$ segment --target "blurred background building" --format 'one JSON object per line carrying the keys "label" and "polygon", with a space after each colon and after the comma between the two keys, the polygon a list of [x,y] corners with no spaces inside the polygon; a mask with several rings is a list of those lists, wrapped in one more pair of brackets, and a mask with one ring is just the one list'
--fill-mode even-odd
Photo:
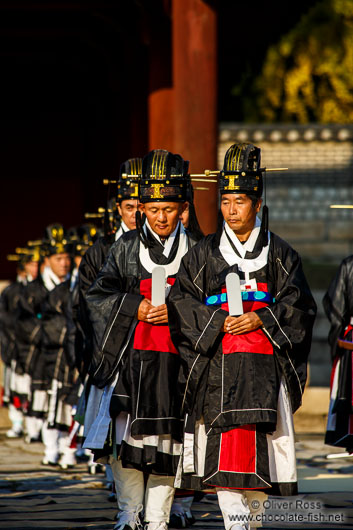
{"label": "blurred background building", "polygon": [[[129,157],[142,156],[151,148],[166,148],[190,159],[192,172],[221,167],[225,149],[236,140],[252,141],[263,148],[263,166],[288,167],[289,171],[271,175],[267,183],[267,201],[270,208],[270,228],[286,239],[302,254],[306,272],[322,314],[321,299],[340,260],[353,252],[352,210],[330,210],[331,203],[353,203],[353,0],[299,0],[294,3],[258,3],[251,5],[231,0],[140,0],[4,1],[0,0],[0,63],[1,71],[0,154],[2,237],[0,260],[0,281],[15,277],[14,265],[6,261],[6,255],[30,239],[41,237],[45,226],[52,222],[62,222],[67,228],[83,222],[84,213],[105,205],[107,191],[102,184],[102,178],[116,176],[121,162]],[[328,323],[321,313],[317,322],[311,360],[311,385],[328,385],[330,365],[327,341]],[[196,206],[205,232],[212,231],[215,225],[217,202],[215,185],[207,192],[196,192]]]}

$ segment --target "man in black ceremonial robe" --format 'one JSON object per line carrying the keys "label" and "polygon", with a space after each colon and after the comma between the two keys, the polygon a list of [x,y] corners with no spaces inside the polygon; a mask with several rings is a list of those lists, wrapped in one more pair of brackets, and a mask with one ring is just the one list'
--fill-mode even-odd
{"label": "man in black ceremonial robe", "polygon": [[[91,424],[94,420],[102,396],[103,390],[92,383],[91,379],[88,375],[88,369],[92,359],[93,344],[92,327],[88,314],[85,296],[87,291],[95,280],[106,259],[112,245],[125,233],[136,228],[136,213],[138,205],[138,181],[142,171],[142,158],[136,157],[127,160],[121,164],[118,178],[116,184],[116,195],[108,201],[112,210],[113,223],[109,227],[105,227],[106,233],[91,246],[84,255],[79,268],[78,281],[78,298],[77,303],[73,305],[73,319],[76,325],[74,345],[76,355],[79,359],[81,376],[85,383],[78,407],[78,415],[80,423],[84,423],[86,433],[90,428]],[[108,482],[113,482],[110,466],[106,463],[106,474]],[[89,466],[90,471],[96,468],[91,456]],[[117,202],[113,205],[113,201]]]}
{"label": "man in black ceremonial robe", "polygon": [[41,431],[45,452],[42,464],[56,465],[59,461],[61,450],[72,421],[71,408],[64,400],[70,392],[74,382],[74,360],[69,357],[65,342],[67,331],[66,309],[70,298],[70,277],[71,259],[64,229],[59,223],[46,227],[45,253],[45,266],[36,280],[28,284],[21,294],[18,306],[17,325],[17,333],[20,353],[25,367],[31,377],[31,399],[28,412],[29,416],[43,419],[44,423]]}
{"label": "man in black ceremonial robe", "polygon": [[327,444],[346,448],[348,454],[353,453],[353,384],[352,380],[353,352],[353,254],[343,260],[324,297],[323,304],[325,312],[331,324],[328,338],[331,349],[332,360],[331,387],[331,393],[325,442]]}
{"label": "man in black ceremonial robe", "polygon": [[[76,342],[76,349],[77,353],[80,357],[83,375],[85,374],[91,361],[92,345],[91,326],[87,313],[85,294],[95,280],[106,259],[112,244],[120,238],[125,233],[136,228],[136,213],[138,205],[138,180],[142,170],[142,158],[131,158],[121,164],[116,189],[116,210],[119,215],[118,228],[114,227],[110,232],[99,238],[87,251],[83,257],[79,267],[78,282],[79,299],[77,304],[73,307],[74,319],[77,325]],[[91,397],[95,400],[95,395]]]}
{"label": "man in black ceremonial robe", "polygon": [[[96,457],[112,454],[111,463],[116,483],[119,512],[116,530],[134,530],[138,524],[138,515],[144,504],[148,530],[166,529],[174,493],[174,476],[179,456],[182,424],[177,383],[180,364],[178,353],[171,340],[168,325],[168,313],[165,303],[154,307],[151,302],[152,273],[157,266],[163,267],[166,279],[158,286],[164,298],[168,294],[183,256],[196,242],[193,236],[191,221],[187,232],[179,219],[186,205],[187,191],[190,181],[187,171],[189,164],[180,157],[164,150],[154,150],[143,159],[142,176],[139,183],[139,197],[146,220],[142,226],[141,214],[137,212],[137,229],[124,234],[112,247],[106,262],[86,296],[89,313],[98,347],[93,356],[90,371],[93,383],[104,390],[95,421],[87,434],[85,446],[96,451]],[[145,492],[144,472],[148,478]]]}
{"label": "man in black ceremonial robe", "polygon": [[[257,215],[260,209],[263,184],[260,163],[260,149],[250,144],[235,144],[226,152],[223,171],[219,175],[221,209],[217,232],[206,237],[185,256],[168,300],[169,323],[172,339],[181,355],[185,388],[182,403],[185,419],[184,443],[175,485],[200,489],[216,487],[226,529],[247,529],[249,513],[248,499],[258,491],[288,495],[295,494],[297,490],[292,414],[300,405],[306,378],[306,363],[309,352],[316,307],[303,273],[300,257],[286,242],[267,230],[267,206],[263,211],[261,223]],[[227,275],[232,272],[239,276],[241,289],[233,293],[242,297],[243,315],[229,316],[228,295],[225,287]],[[243,523],[231,518],[237,515],[243,518]]]}
{"label": "man in black ceremonial robe", "polygon": [[39,248],[16,248],[16,254],[7,256],[9,261],[18,261],[17,274],[16,281],[12,283],[3,290],[0,297],[0,350],[1,358],[4,364],[4,391],[3,402],[8,404],[9,418],[12,424],[12,428],[6,432],[7,437],[14,438],[21,436],[25,430],[23,424],[24,414],[27,409],[30,390],[30,377],[25,371],[20,361],[16,336],[16,312],[22,289],[29,282],[35,279],[38,274]]}

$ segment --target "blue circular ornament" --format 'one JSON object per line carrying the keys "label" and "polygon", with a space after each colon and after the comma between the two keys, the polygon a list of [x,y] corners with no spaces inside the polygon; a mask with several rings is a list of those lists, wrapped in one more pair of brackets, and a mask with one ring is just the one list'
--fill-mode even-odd
{"label": "blue circular ornament", "polygon": [[217,295],[215,295],[208,297],[208,301],[207,299],[209,305],[212,305],[217,303],[218,299]]}
{"label": "blue circular ornament", "polygon": [[254,293],[254,298],[257,300],[261,300],[265,298],[266,297],[266,293],[258,291]]}

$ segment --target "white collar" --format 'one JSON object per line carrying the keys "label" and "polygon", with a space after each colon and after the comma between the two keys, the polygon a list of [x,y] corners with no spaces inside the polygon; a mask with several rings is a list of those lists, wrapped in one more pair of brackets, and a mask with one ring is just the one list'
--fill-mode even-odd
{"label": "white collar", "polygon": [[61,283],[61,282],[58,276],[54,273],[50,267],[51,266],[46,266],[43,271],[42,276],[43,282],[46,288],[50,291],[54,289],[57,285]]}
{"label": "white collar", "polygon": [[257,239],[260,231],[261,223],[260,219],[256,216],[255,224],[253,229],[247,241],[243,245],[233,231],[225,221],[224,224],[224,229],[242,258],[244,258],[247,251],[252,252],[254,248]]}
{"label": "white collar", "polygon": [[177,234],[180,226],[180,234],[185,232],[185,230],[181,222],[179,220],[175,229],[168,237],[163,243],[159,235],[155,233],[155,232],[151,227],[147,219],[147,217],[143,228],[145,232],[146,235],[147,233],[147,228],[157,240],[164,247],[163,254],[166,258],[168,258],[170,253]]}
{"label": "white collar", "polygon": [[[180,265],[181,260],[188,250],[188,238],[185,230],[183,226],[179,220],[180,226],[180,231],[178,249],[175,257],[171,263],[164,265],[160,265],[152,260],[150,256],[148,248],[147,249],[140,240],[140,248],[139,255],[140,261],[143,266],[147,272],[151,274],[153,270],[156,266],[163,266],[166,272],[166,277],[174,275],[178,272]],[[169,236],[168,240],[174,234],[175,239],[176,230]],[[152,231],[153,235],[155,233]]]}
{"label": "white collar", "polygon": [[126,232],[130,231],[130,230],[127,226],[123,220],[121,220],[121,223],[119,228],[115,234],[115,241],[116,241]]}
{"label": "white collar", "polygon": [[78,279],[78,267],[75,267],[72,271],[71,275],[70,284],[70,291],[73,291],[77,283]]}
{"label": "white collar", "polygon": [[[244,272],[246,279],[249,277],[249,273],[259,270],[267,264],[269,248],[269,244],[263,247],[259,255],[254,259],[245,259],[245,254],[247,250],[251,251],[254,247],[260,232],[260,228],[258,225],[258,220],[248,240],[243,246],[233,232],[225,222],[220,241],[219,249],[224,259],[228,264],[230,266],[237,264],[240,271]],[[228,234],[232,242],[238,251],[240,256],[235,252],[226,234]],[[268,241],[270,241],[270,232],[268,232]]]}

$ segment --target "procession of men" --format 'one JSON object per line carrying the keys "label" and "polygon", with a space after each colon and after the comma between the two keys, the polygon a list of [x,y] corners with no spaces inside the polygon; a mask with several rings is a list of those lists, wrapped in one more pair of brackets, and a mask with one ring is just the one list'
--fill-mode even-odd
{"label": "procession of men", "polygon": [[298,493],[294,441],[293,413],[302,405],[316,307],[297,252],[268,228],[270,212],[262,200],[266,171],[261,165],[261,149],[249,143],[235,143],[226,152],[222,169],[216,173],[219,195],[218,227],[214,234],[202,234],[193,199],[193,177],[182,155],[161,149],[122,162],[112,201],[107,209],[103,229],[87,223],[67,231],[58,222],[47,226],[42,240],[33,241],[18,252],[18,279],[3,291],[1,299],[1,354],[5,369],[4,392],[12,424],[8,437],[24,436],[27,443],[42,440],[45,449],[42,466],[71,467],[84,454],[92,465],[104,465],[115,490],[117,506],[116,530],[185,528],[193,525],[191,506],[195,492],[214,491],[217,495],[226,530],[247,530],[260,524],[251,521],[250,500],[254,496],[263,503],[268,495],[292,496]]}

